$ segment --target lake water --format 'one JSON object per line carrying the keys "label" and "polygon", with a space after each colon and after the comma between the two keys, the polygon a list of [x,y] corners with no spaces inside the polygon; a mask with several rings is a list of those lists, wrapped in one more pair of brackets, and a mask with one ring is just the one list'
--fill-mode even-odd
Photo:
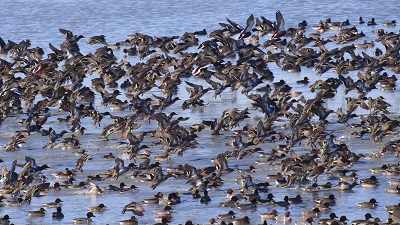
{"label": "lake water", "polygon": [[[388,20],[398,20],[399,1],[330,1],[322,0],[317,2],[308,0],[300,1],[186,1],[112,1],[98,0],[78,1],[70,0],[48,1],[44,0],[30,1],[16,1],[2,0],[0,12],[0,38],[17,42],[30,38],[33,47],[38,46],[49,52],[48,46],[49,42],[58,47],[64,39],[64,35],[59,32],[59,28],[69,29],[75,34],[81,34],[86,37],[80,43],[81,52],[86,54],[95,50],[99,45],[88,46],[84,42],[91,36],[105,34],[108,44],[127,39],[127,35],[139,32],[155,36],[171,36],[205,29],[209,32],[220,28],[219,22],[226,23],[226,17],[244,26],[250,13],[256,17],[263,16],[274,21],[276,11],[280,9],[285,19],[285,28],[294,27],[304,19],[312,26],[329,17],[334,21],[342,21],[349,19],[350,23],[366,34],[365,38],[356,42],[375,40],[376,36],[371,30],[382,27],[382,22]],[[139,187],[139,191],[134,193],[107,193],[100,195],[88,195],[81,191],[65,190],[49,192],[46,196],[33,199],[30,205],[15,207],[4,207],[0,209],[0,215],[9,214],[14,224],[71,224],[73,218],[85,216],[88,207],[104,203],[109,209],[102,213],[96,213],[92,224],[117,224],[119,220],[127,219],[131,216],[131,212],[121,215],[122,208],[129,202],[142,200],[152,196],[159,191],[166,194],[177,191],[181,193],[182,203],[173,207],[173,224],[185,223],[189,219],[199,224],[206,223],[211,218],[230,210],[219,206],[220,202],[225,201],[225,190],[228,188],[239,189],[234,179],[240,177],[240,173],[234,172],[223,177],[225,182],[222,187],[210,191],[211,202],[207,205],[201,204],[187,195],[190,185],[185,183],[185,179],[170,179],[152,191],[147,184],[131,178],[129,173],[116,181],[107,180],[95,183],[103,187],[123,181],[129,185],[134,184]],[[294,221],[301,218],[301,211],[313,207],[315,198],[334,193],[338,202],[332,209],[338,216],[346,215],[349,220],[362,219],[367,211],[384,222],[389,215],[382,206],[399,203],[398,196],[384,191],[388,186],[387,180],[394,178],[377,175],[380,184],[378,188],[367,189],[357,186],[350,192],[304,192],[298,188],[282,188],[270,187],[270,192],[274,194],[276,200],[281,200],[286,195],[293,197],[299,193],[304,199],[304,204],[289,206]],[[14,158],[22,163],[25,155],[34,157],[38,165],[48,164],[51,168],[43,172],[50,182],[54,182],[53,172],[75,167],[77,158],[71,150],[51,149],[42,149],[48,138],[33,133],[19,151],[13,152],[3,152],[1,157],[9,169]],[[78,172],[75,180],[80,181],[85,180],[87,176],[106,171],[114,164],[113,160],[104,160],[101,156],[110,152],[121,156],[121,148],[116,144],[120,139],[115,135],[110,136],[111,141],[105,141],[99,137],[103,127],[113,121],[108,117],[102,121],[102,127],[93,127],[91,119],[85,117],[81,122],[87,129],[84,136],[78,137],[84,149],[94,156],[92,160],[85,163],[83,173]],[[223,110],[233,108],[244,109],[251,106],[251,102],[238,91],[232,93],[225,91],[222,97],[213,98],[211,91],[202,98],[208,103],[207,107],[183,110],[179,107],[188,96],[183,82],[177,94],[182,99],[166,110],[166,113],[176,111],[179,115],[191,117],[188,121],[181,122],[182,127],[220,117]],[[233,131],[224,131],[222,135],[213,136],[208,129],[199,133],[197,148],[187,150],[182,156],[173,155],[171,160],[161,162],[164,169],[187,163],[199,168],[212,166],[211,159],[218,154],[233,149],[224,144],[234,138]],[[378,150],[387,141],[397,139],[398,135],[388,137],[381,143],[372,143],[368,137],[355,140],[349,134],[350,128],[335,123],[337,116],[333,114],[327,119],[332,121],[327,130],[335,130],[335,136],[348,145],[353,152],[367,154]],[[306,76],[312,81],[338,76],[331,70],[320,77],[315,76],[315,71],[304,67],[300,73],[286,73],[270,62],[269,66],[275,77],[274,82],[284,79],[295,91],[301,91],[306,98],[313,98],[315,93],[311,93],[308,87],[294,82]],[[53,209],[48,209],[46,216],[41,218],[30,218],[26,216],[27,211],[38,210],[44,202],[54,201],[58,196],[63,200],[64,219],[56,222],[52,220],[50,215]],[[370,177],[369,167],[378,167],[385,162],[398,162],[393,154],[379,159],[359,162],[353,165],[352,169],[357,170],[360,178]],[[398,116],[400,108],[398,102],[398,90],[386,91],[377,89],[369,92],[368,97],[383,96],[393,107],[388,108],[394,117]],[[1,125],[0,136],[0,146],[5,145],[16,130],[22,129],[14,120],[26,117],[22,116],[10,117]],[[257,210],[242,212],[236,209],[237,217],[249,216],[254,224],[261,224],[260,213],[276,209],[282,215],[287,209],[270,206],[258,206]],[[346,96],[356,97],[355,91],[345,95],[341,86],[335,98],[326,101],[326,106],[334,110],[340,107],[346,107]],[[263,182],[267,174],[274,174],[279,170],[279,166],[260,165],[252,176],[255,182]],[[59,131],[70,128],[65,124],[56,124],[57,118],[68,115],[52,107],[51,116],[45,125]],[[242,160],[230,159],[228,164],[232,167],[246,168],[262,158],[255,154]],[[158,205],[148,205],[144,216],[139,218],[139,224],[155,224],[152,210],[164,208]],[[371,210],[357,208],[357,202],[367,201],[374,196],[380,204],[377,208]],[[240,125],[255,124],[263,115],[255,110],[249,108],[250,118]],[[375,17],[378,25],[373,27],[356,24],[360,15],[367,21]],[[134,134],[153,129],[158,125],[153,121],[149,124],[145,123]],[[278,143],[263,143],[258,146],[268,153]],[[101,96],[96,95],[96,109],[102,112],[109,111],[106,107],[100,106]],[[160,146],[151,146],[152,156],[161,154],[163,150]],[[83,83],[89,86],[97,74],[93,74]],[[296,146],[295,151],[303,155],[308,149]],[[203,80],[188,78],[193,83],[206,84]],[[123,112],[110,112],[114,115],[129,115],[129,111]],[[330,177],[320,176],[319,183],[326,182]],[[398,27],[389,27],[384,30],[398,32]],[[327,31],[324,36],[334,35],[338,31]],[[325,46],[329,49],[335,48],[335,43],[330,43]],[[160,94],[158,90],[153,90],[145,95],[151,97],[151,93]],[[144,143],[150,145],[155,139],[145,139]],[[132,57],[127,59],[134,63],[139,60]],[[121,51],[115,51],[120,60],[122,55]],[[366,49],[367,54],[372,54],[373,49]],[[356,72],[352,72],[347,75],[356,77]],[[329,212],[320,216],[327,219]],[[314,31],[308,27],[306,34]],[[355,113],[366,113],[362,109]],[[383,48],[381,44],[376,43],[377,47]],[[356,54],[361,54],[361,50],[356,50]],[[266,198],[266,194],[262,194],[262,198]],[[337,184],[337,180],[331,182]]]}

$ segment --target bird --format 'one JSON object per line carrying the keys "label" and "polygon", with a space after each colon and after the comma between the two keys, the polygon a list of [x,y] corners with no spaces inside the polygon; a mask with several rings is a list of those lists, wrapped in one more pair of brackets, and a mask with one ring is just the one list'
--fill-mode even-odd
{"label": "bird", "polygon": [[9,215],[5,214],[7,215],[5,215],[1,218],[0,219],[0,224],[5,225],[9,225],[10,223],[10,219]]}
{"label": "bird", "polygon": [[369,208],[373,209],[377,207],[378,204],[376,203],[378,203],[375,198],[371,198],[368,202],[362,202],[358,203],[358,207],[361,208]]}
{"label": "bird", "polygon": [[75,168],[75,170],[79,170],[79,171],[83,172],[83,169],[82,168],[85,162],[87,161],[92,157],[89,155],[85,155],[81,157],[77,160]]}
{"label": "bird", "polygon": [[291,222],[291,218],[290,213],[289,211],[286,211],[284,215],[279,215],[275,217],[275,220],[279,223],[289,223]]}
{"label": "bird", "polygon": [[207,204],[208,203],[212,200],[211,199],[208,195],[208,191],[206,190],[204,190],[204,195],[200,197],[200,202],[203,203]]}
{"label": "bird", "polygon": [[276,209],[273,209],[273,210],[269,212],[265,212],[260,214],[261,218],[262,221],[267,220],[275,219],[275,218],[278,214]]}
{"label": "bird", "polygon": [[350,223],[352,223],[352,225],[362,225],[369,224],[371,222],[370,219],[373,218],[371,214],[370,213],[366,213],[365,215],[365,219],[354,220]]}
{"label": "bird", "polygon": [[119,177],[119,176],[124,174],[131,169],[134,165],[135,164],[130,164],[126,167],[124,166],[124,162],[123,160],[119,158],[115,158],[115,164],[113,168],[113,172],[112,177],[113,180],[117,180]]}
{"label": "bird", "polygon": [[55,219],[63,219],[64,217],[64,213],[63,215],[61,206],[58,206],[56,210],[57,211],[52,213],[52,218]]}
{"label": "bird", "polygon": [[122,225],[138,225],[138,221],[135,216],[131,216],[131,218],[126,220],[123,220],[119,221],[119,224]]}
{"label": "bird", "polygon": [[30,211],[28,212],[28,216],[33,217],[41,217],[45,216],[45,214],[46,210],[43,208],[41,208],[37,211]]}
{"label": "bird", "polygon": [[105,35],[96,35],[98,36],[93,36],[89,38],[86,42],[88,45],[91,45],[100,43],[106,45],[107,45],[107,42],[105,40]]}
{"label": "bird", "polygon": [[102,203],[101,203],[97,206],[92,206],[87,209],[91,212],[103,212],[107,210],[107,207]]}
{"label": "bird", "polygon": [[242,217],[244,218],[235,218],[232,223],[235,225],[245,225],[250,224],[250,218],[247,216]]}
{"label": "bird", "polygon": [[74,218],[73,221],[74,224],[88,224],[92,222],[92,219],[90,218],[95,217],[93,213],[94,212],[89,212],[87,213],[85,219],[84,217],[80,218]]}
{"label": "bird", "polygon": [[218,220],[225,221],[229,221],[235,219],[235,215],[236,213],[231,210],[228,213],[224,214],[219,214],[217,217]]}
{"label": "bird", "polygon": [[139,203],[135,202],[132,202],[128,204],[124,206],[124,207],[121,213],[123,214],[127,211],[132,211],[135,215],[139,216],[143,216],[145,211],[145,210]]}
{"label": "bird", "polygon": [[43,203],[43,206],[46,207],[50,208],[55,207],[59,207],[61,206],[63,201],[59,198],[56,198],[55,201],[51,202]]}

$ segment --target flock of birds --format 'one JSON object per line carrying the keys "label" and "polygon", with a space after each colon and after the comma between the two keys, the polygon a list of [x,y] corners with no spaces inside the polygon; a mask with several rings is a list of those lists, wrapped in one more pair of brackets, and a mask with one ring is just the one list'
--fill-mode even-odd
{"label": "flock of birds", "polygon": [[[274,220],[280,223],[292,223],[290,211],[278,216],[276,208],[289,208],[302,202],[302,196],[277,201],[268,186],[276,186],[282,188],[299,187],[306,191],[350,190],[358,185],[367,188],[377,188],[379,175],[395,176],[399,174],[399,164],[388,164],[370,170],[375,175],[361,179],[351,167],[367,157],[378,158],[384,155],[399,156],[400,140],[394,138],[398,131],[399,121],[389,115],[391,105],[381,96],[373,97],[368,94],[373,90],[392,91],[396,89],[397,77],[387,72],[399,73],[399,33],[387,32],[383,29],[373,29],[376,41],[355,43],[366,35],[358,29],[364,26],[378,26],[374,19],[365,23],[360,16],[357,27],[348,21],[334,22],[329,19],[312,26],[303,20],[297,27],[285,28],[284,16],[278,11],[274,20],[250,16],[244,27],[228,19],[219,29],[209,32],[205,30],[185,33],[181,36],[151,36],[140,33],[129,35],[127,39],[113,44],[108,43],[104,35],[87,38],[86,44],[100,46],[93,52],[83,55],[79,47],[85,37],[64,29],[58,29],[65,39],[58,48],[49,42],[50,53],[46,54],[41,47],[31,47],[30,39],[17,42],[0,40],[0,100],[0,124],[13,122],[18,129],[4,147],[4,153],[18,151],[25,155],[24,145],[41,135],[49,138],[43,149],[61,149],[79,155],[75,164],[64,170],[52,173],[54,180],[44,175],[51,165],[37,165],[34,157],[26,156],[24,164],[14,160],[9,167],[3,165],[1,173],[3,205],[11,207],[29,204],[50,191],[56,193],[63,189],[85,190],[85,194],[95,195],[109,192],[140,193],[140,188],[134,185],[128,186],[119,180],[132,180],[144,182],[154,190],[169,179],[182,180],[192,194],[191,198],[206,204],[212,201],[208,193],[218,188],[227,190],[227,201],[221,203],[221,210],[228,206],[227,214],[214,215],[209,224],[255,224],[248,216],[236,217],[235,211],[253,210],[258,207],[275,208],[271,211],[261,214],[262,221]],[[180,192],[172,192],[165,196],[159,191],[153,198],[127,203],[121,213],[132,212],[131,218],[119,221],[120,224],[139,224],[148,204],[165,205],[164,209],[154,211],[156,224],[174,223],[174,205],[182,204]],[[102,156],[100,160],[114,160],[114,164],[107,170],[88,175],[86,180],[75,179],[98,154],[89,154],[81,146],[80,139],[87,135],[81,119],[90,119],[96,129],[102,129],[100,134],[89,134],[93,140],[115,142],[119,149]],[[230,150],[215,149],[215,156],[209,166],[201,168],[194,164],[182,163],[173,168],[162,167],[161,161],[191,153],[204,144],[198,142],[199,134],[221,136],[234,135],[233,140],[226,143]],[[209,92],[213,92],[212,98],[221,100],[226,92],[241,92],[251,103],[247,108],[239,109],[233,107],[220,112],[220,117],[188,125],[191,118],[179,116],[184,110],[207,109]],[[342,225],[348,223],[345,215],[338,218],[334,212],[335,197],[332,193],[328,198],[320,198],[313,209],[302,211],[303,220],[293,221],[296,225],[311,224],[317,217],[320,224]],[[334,132],[326,129],[332,124],[351,130],[353,138],[369,137],[375,143],[384,142],[382,149],[363,156],[352,151],[348,145],[337,140]],[[327,79],[317,79],[313,84],[307,76],[296,82],[309,87],[314,98],[307,99],[299,92],[292,89],[284,79],[276,78],[269,68],[270,63],[284,71],[298,73],[304,68],[314,68],[316,77],[332,73]],[[400,205],[384,206],[390,215],[385,223],[367,213],[365,219],[350,221],[354,224],[398,224],[400,220]],[[52,217],[56,220],[63,220],[62,201],[60,197],[51,203],[44,203],[41,209],[26,213],[32,217],[46,215],[46,209],[55,207]],[[99,218],[107,208],[103,203],[88,209],[87,217],[74,219],[73,223],[90,223],[93,217]],[[328,109],[325,103],[340,91],[346,95],[347,108]],[[264,159],[255,161],[248,169],[229,167],[229,162],[257,155]],[[275,167],[281,172],[267,175],[264,182],[256,183],[251,175],[254,171]],[[240,173],[235,187],[225,186],[223,178],[232,173]],[[57,118],[58,127],[63,126],[65,130],[54,130],[55,125],[48,122],[54,111],[61,112],[62,117]],[[387,193],[400,193],[399,179],[392,179]],[[372,209],[377,207],[377,201],[373,198],[368,202],[359,203],[359,207]],[[181,100],[177,95],[178,89],[185,87],[189,98]],[[333,183],[320,184],[318,180],[327,175]],[[11,224],[10,215],[4,215],[0,224]],[[109,186],[100,187],[97,183],[105,180],[112,182]],[[337,30],[334,36],[323,36],[326,30]],[[396,26],[395,20],[383,23],[384,26]],[[124,59],[118,59],[113,52],[121,52]],[[365,53],[366,48],[374,48],[372,55]],[[330,212],[330,218],[319,218],[324,213]],[[331,42],[336,44],[331,50],[325,47]],[[85,86],[84,81],[89,79],[92,87]],[[99,106],[95,105],[95,98],[102,99]],[[375,44],[379,42],[384,49],[375,48]],[[117,115],[121,111],[130,113],[125,116]],[[253,120],[252,114],[260,115],[258,120]],[[104,125],[105,118],[112,123]],[[277,145],[272,149],[265,146]],[[358,76],[348,76],[349,72]],[[123,138],[128,142],[120,143]]]}

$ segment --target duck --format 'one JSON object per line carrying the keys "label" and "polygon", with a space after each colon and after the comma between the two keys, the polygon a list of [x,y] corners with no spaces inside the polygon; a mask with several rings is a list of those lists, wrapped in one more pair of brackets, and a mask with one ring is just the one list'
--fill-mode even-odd
{"label": "duck", "polygon": [[372,18],[371,20],[367,22],[367,25],[370,26],[377,25],[375,21],[375,18]]}
{"label": "duck", "polygon": [[235,217],[236,213],[234,211],[230,210],[228,213],[224,214],[219,214],[217,217],[218,220],[225,221],[229,221],[235,219]]}
{"label": "duck", "polygon": [[154,217],[156,218],[154,219],[157,223],[155,224],[160,224],[158,223],[165,224],[169,224],[167,223],[171,222],[172,218],[173,217],[169,214],[166,215]]}
{"label": "duck", "polygon": [[[168,225],[169,219],[164,217],[163,218],[159,219],[161,218],[156,218],[158,222],[157,222],[153,225]],[[190,224],[192,224],[191,222]]]}
{"label": "duck", "polygon": [[129,186],[131,187],[125,188],[123,187],[127,186],[124,182],[120,182],[120,183],[119,187],[115,186],[110,184],[107,190],[114,191],[120,191],[118,192],[123,193],[129,191],[133,191],[137,190],[137,187],[134,185]]}
{"label": "duck", "polygon": [[9,215],[5,214],[7,215],[5,215],[1,218],[0,219],[0,224],[3,225],[9,225],[10,223],[10,219]]}
{"label": "duck", "polygon": [[262,221],[275,219],[275,218],[278,214],[277,210],[275,209],[271,210],[273,211],[265,212],[260,214],[261,218]]}
{"label": "duck", "polygon": [[331,214],[330,212],[329,218],[325,218],[319,219],[318,223],[321,224],[325,225],[326,224],[331,223],[337,218],[338,218],[336,214],[337,213],[332,212]]}
{"label": "duck", "polygon": [[161,192],[159,192],[156,194],[151,198],[144,199],[142,202],[144,204],[159,204],[160,202],[163,198],[163,193]]}
{"label": "duck", "polygon": [[311,225],[313,222],[314,221],[312,217],[309,217],[305,220],[299,220],[295,221],[295,223],[293,224],[298,225]]}
{"label": "duck", "polygon": [[87,213],[85,218],[81,217],[83,218],[74,218],[73,221],[74,224],[88,224],[92,222],[92,219],[90,218],[95,217],[93,213],[94,212],[89,212]]}
{"label": "duck", "polygon": [[86,183],[89,185],[88,191],[87,189],[85,192],[86,194],[91,195],[96,195],[101,194],[103,193],[103,189],[101,189],[98,185],[94,183],[89,181],[89,182]]}
{"label": "duck", "polygon": [[295,195],[297,196],[288,199],[289,203],[292,204],[298,204],[303,202],[303,198],[299,195]]}
{"label": "duck", "polygon": [[338,219],[340,220],[335,220],[329,223],[328,221],[328,225],[330,225],[334,223],[335,222],[337,222],[338,225],[346,225],[348,220],[346,216],[342,216]]}
{"label": "duck", "polygon": [[301,84],[305,85],[309,84],[309,78],[307,77],[305,77],[301,80],[296,81],[297,84]]}
{"label": "duck", "polygon": [[392,170],[387,170],[382,173],[383,175],[388,176],[398,176],[400,171],[400,169],[396,167],[397,168],[395,168]]}
{"label": "duck", "polygon": [[216,224],[216,222],[215,218],[210,218],[209,221],[209,223],[205,224],[200,224],[203,225],[212,225]]}
{"label": "duck", "polygon": [[105,155],[103,155],[103,158],[107,160],[111,160],[116,158],[115,157],[111,151],[110,153],[109,153]]}
{"label": "duck", "polygon": [[273,205],[275,201],[273,198],[274,198],[274,195],[271,193],[270,192],[267,196],[267,199],[259,199],[257,200],[257,204],[266,205]]}
{"label": "duck", "polygon": [[66,178],[70,178],[70,177],[74,176],[75,171],[68,169],[70,168],[65,168],[64,172],[60,171],[56,171],[53,173],[52,174],[55,178],[56,176],[56,179]]}
{"label": "duck", "polygon": [[245,203],[241,204],[237,203],[236,205],[237,209],[242,210],[252,210],[256,209],[256,205],[257,201],[258,200],[254,199],[249,203]]}
{"label": "duck", "polygon": [[22,206],[24,203],[24,199],[22,198],[17,198],[15,199],[6,201],[4,204],[7,206]]}
{"label": "duck", "polygon": [[365,215],[365,219],[354,220],[350,223],[352,223],[352,225],[365,225],[370,223],[371,222],[370,219],[373,218],[371,214],[370,213],[366,213]]}
{"label": "duck", "polygon": [[372,176],[369,177],[371,178],[364,178],[360,179],[360,185],[365,188],[373,188],[377,187],[378,183],[379,183],[376,177],[377,176],[372,175]]}
{"label": "duck", "polygon": [[131,218],[126,220],[123,220],[119,221],[119,225],[138,225],[138,221],[135,216],[131,216]]}
{"label": "duck", "polygon": [[400,210],[400,203],[397,204],[384,206],[384,209],[389,212],[391,211],[395,211]]}
{"label": "duck", "polygon": [[384,164],[380,167],[374,168],[370,168],[370,172],[373,174],[381,174],[385,171],[389,169],[388,165]]}
{"label": "duck", "polygon": [[97,36],[93,36],[89,38],[86,42],[89,46],[90,45],[102,43],[101,44],[107,45],[107,42],[105,40],[105,35],[95,35]]}
{"label": "duck", "polygon": [[370,48],[374,47],[374,43],[373,41],[369,42],[366,40],[364,40],[364,42],[360,44],[354,44],[354,47],[361,49],[360,48],[364,49],[369,48]]}
{"label": "duck", "polygon": [[316,207],[311,210],[306,210],[302,211],[302,216],[305,218],[318,218],[320,216],[320,212],[321,212],[319,208],[317,207]]}
{"label": "duck", "polygon": [[334,189],[335,189],[343,191],[348,191],[352,190],[352,188],[356,186],[357,184],[358,186],[358,183],[354,181],[355,182],[350,183],[346,182],[341,182],[336,185]]}
{"label": "duck", "polygon": [[392,187],[386,188],[386,192],[389,193],[393,193],[397,194],[400,193],[400,185],[395,186],[397,187]]}
{"label": "duck", "polygon": [[45,214],[46,210],[43,208],[41,208],[37,211],[30,211],[28,212],[28,216],[33,217],[41,217],[45,216]]}
{"label": "duck", "polygon": [[365,23],[362,17],[360,15],[358,22],[358,24],[364,24]]}
{"label": "duck", "polygon": [[353,172],[348,175],[343,175],[339,177],[341,178],[339,178],[341,182],[353,182],[357,180],[358,178],[357,173],[355,172]]}
{"label": "duck", "polygon": [[172,208],[170,205],[166,205],[163,209],[155,210],[153,210],[154,215],[159,216],[167,215],[168,213],[168,215],[171,214]]}
{"label": "duck", "polygon": [[208,191],[206,190],[204,190],[204,194],[200,199],[200,203],[202,203],[206,204],[210,202],[211,200],[211,199],[208,195]]}
{"label": "duck", "polygon": [[135,202],[132,202],[128,204],[124,206],[124,207],[121,213],[123,214],[127,211],[132,211],[135,215],[142,216],[144,215],[145,210],[139,203]]}
{"label": "duck", "polygon": [[261,197],[259,193],[258,189],[254,189],[253,193],[249,194],[244,194],[244,199],[248,201],[252,201],[254,199],[259,200]]}
{"label": "duck", "polygon": [[244,218],[238,218],[234,219],[232,223],[234,224],[232,225],[246,225],[250,224],[250,218],[247,216],[242,217]]}
{"label": "duck", "polygon": [[329,205],[333,206],[334,205],[336,204],[336,199],[334,194],[329,194],[329,196],[327,197],[321,198],[319,198],[315,201],[318,205],[322,205],[326,203],[326,202],[330,204]]}
{"label": "duck", "polygon": [[239,199],[243,198],[245,196],[242,194],[237,193],[239,194],[233,194],[233,190],[230,188],[229,187],[226,191],[227,195],[226,193],[226,198],[229,199],[230,199],[234,196],[235,196]]}
{"label": "duck", "polygon": [[291,216],[290,211],[286,211],[284,215],[279,215],[275,217],[275,219],[278,223],[282,223],[286,224],[291,222],[291,219],[292,221],[290,214]]}
{"label": "duck", "polygon": [[195,191],[191,196],[191,198],[196,199],[202,198],[201,197],[200,193],[199,195],[199,190],[196,189]]}
{"label": "duck", "polygon": [[237,171],[240,173],[254,173],[256,170],[257,169],[253,166],[249,166],[249,168],[245,169],[238,169]]}
{"label": "duck", "polygon": [[375,198],[371,198],[368,202],[362,202],[358,203],[358,207],[361,208],[368,208],[372,209],[376,208],[378,204],[376,203],[378,203]]}
{"label": "duck", "polygon": [[57,211],[52,213],[52,218],[55,219],[63,219],[64,217],[64,213],[63,215],[61,206],[58,206],[56,210]]}
{"label": "duck", "polygon": [[283,201],[275,201],[274,204],[275,206],[288,207],[290,205],[289,198],[288,196],[285,196]]}
{"label": "duck", "polygon": [[396,20],[390,20],[392,21],[387,21],[383,22],[383,26],[396,26]]}
{"label": "duck", "polygon": [[229,201],[221,202],[220,205],[222,207],[230,207],[232,208],[237,206],[239,199],[237,196],[232,196],[230,200]]}
{"label": "duck", "polygon": [[102,203],[101,203],[97,206],[92,206],[87,209],[91,212],[103,212],[107,210],[107,207]]}

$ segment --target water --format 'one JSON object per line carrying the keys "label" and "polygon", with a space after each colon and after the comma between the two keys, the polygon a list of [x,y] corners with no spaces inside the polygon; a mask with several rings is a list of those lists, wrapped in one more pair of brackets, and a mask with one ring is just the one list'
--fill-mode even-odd
{"label": "water", "polygon": [[[243,26],[249,15],[260,16],[273,20],[277,10],[281,11],[285,19],[285,28],[294,27],[305,18],[311,26],[329,17],[334,21],[343,21],[348,18],[353,25],[361,15],[367,21],[374,17],[379,24],[385,20],[400,20],[396,16],[400,5],[399,1],[377,1],[373,2],[357,1],[311,1],[219,1],[131,1],[88,1],[61,0],[56,2],[43,0],[35,1],[14,1],[2,0],[1,5],[0,16],[2,20],[0,27],[0,35],[3,39],[18,42],[25,39],[31,39],[32,47],[38,46],[49,52],[48,46],[49,42],[58,47],[65,37],[57,30],[63,28],[71,30],[75,34],[81,34],[86,37],[80,43],[81,51],[86,54],[95,50],[99,45],[87,46],[84,42],[90,36],[104,34],[109,44],[126,39],[128,35],[138,32],[156,36],[182,35],[185,31],[195,31],[205,29],[209,32],[220,28],[218,22],[225,22],[227,17]],[[58,224],[71,224],[74,217],[81,217],[85,215],[88,207],[103,203],[110,209],[103,213],[95,213],[94,224],[115,224],[120,220],[130,218],[130,213],[121,216],[121,209],[129,202],[142,200],[153,196],[158,190],[166,194],[175,191],[181,193],[182,203],[173,207],[174,211],[172,224],[185,223],[189,218],[196,223],[206,223],[210,218],[231,210],[219,207],[219,203],[225,200],[225,189],[230,188],[240,188],[233,180],[241,175],[237,171],[223,177],[225,184],[221,187],[210,191],[211,202],[205,206],[185,195],[190,187],[183,179],[170,179],[154,190],[149,189],[147,184],[123,175],[118,181],[107,180],[95,183],[103,187],[123,181],[129,185],[134,184],[139,187],[139,191],[134,193],[108,193],[95,196],[72,190],[51,191],[46,196],[33,199],[31,204],[18,207],[3,207],[1,214],[9,214],[14,224],[54,224],[50,216],[52,209],[48,209],[46,217],[40,218],[30,218],[25,216],[28,210],[38,210],[44,202],[50,202],[59,196],[63,201],[63,211],[66,217]],[[395,195],[383,192],[388,185],[387,180],[393,178],[377,175],[380,183],[378,188],[368,189],[356,186],[351,193],[329,192],[309,193],[297,188],[282,188],[270,187],[270,191],[280,201],[285,195],[294,196],[301,193],[305,203],[288,207],[295,221],[301,217],[301,211],[313,207],[315,198],[332,193],[337,197],[337,205],[331,208],[338,216],[345,215],[351,220],[362,218],[366,212],[371,212],[373,216],[386,220],[388,215],[382,206],[398,203]],[[73,150],[41,149],[48,139],[37,134],[32,134],[20,150],[15,152],[4,152],[1,156],[8,169],[15,158],[22,163],[25,155],[34,157],[39,165],[48,164],[51,168],[43,172],[49,181],[55,182],[52,172],[74,167],[78,157],[73,154]],[[101,156],[110,152],[121,156],[121,148],[115,144],[121,140],[114,134],[108,142],[99,138],[103,127],[112,122],[109,118],[104,119],[100,128],[92,126],[92,121],[85,117],[80,123],[87,128],[86,135],[78,137],[84,149],[94,156],[92,160],[85,163],[83,173],[78,172],[75,179],[79,181],[86,179],[86,175],[94,175],[100,171],[105,172],[115,162],[103,160]],[[189,116],[191,120],[180,122],[182,126],[188,127],[192,124],[220,117],[223,110],[235,107],[241,110],[250,106],[250,101],[238,91],[231,93],[225,91],[222,97],[213,98],[211,91],[202,98],[208,103],[207,107],[182,111],[179,107],[188,96],[183,85],[178,91],[178,96],[182,99],[169,108],[166,112],[176,111],[183,116]],[[187,150],[182,156],[171,155],[171,160],[162,162],[163,169],[183,163],[188,163],[198,168],[212,165],[211,160],[218,154],[232,149],[224,144],[234,138],[232,131],[223,132],[224,135],[212,136],[208,130],[199,133],[197,148]],[[307,87],[294,82],[308,75],[312,82],[316,80],[336,76],[332,70],[317,78],[311,69],[305,68],[299,73],[286,73],[271,63],[269,65],[275,76],[275,82],[285,78],[295,91],[301,91],[306,98],[314,97]],[[334,123],[328,126],[328,130],[336,130],[335,135],[348,145],[353,152],[366,154],[379,150],[383,143],[373,143],[366,137],[361,140],[355,140],[348,135],[350,129]],[[351,168],[357,170],[360,178],[370,177],[368,167],[378,167],[384,162],[398,161],[390,155],[384,158],[357,163]],[[17,117],[9,117],[1,126],[0,145],[6,144],[15,131],[22,127],[14,123],[14,119],[25,118],[23,114]],[[242,212],[235,210],[237,217],[249,216],[254,224],[261,223],[260,213],[276,208],[281,215],[287,209],[268,206],[258,206],[257,210]],[[377,89],[368,94],[372,97],[383,96],[393,106],[389,109],[396,117],[400,109],[396,98],[398,91],[384,91]],[[326,106],[335,110],[340,107],[346,107],[346,96],[357,96],[354,91],[345,96],[341,86],[335,98],[326,101]],[[280,166],[259,165],[253,177],[255,182],[265,181],[265,175],[276,173]],[[52,108],[52,114],[44,128],[53,127],[57,132],[70,127],[65,124],[56,124],[56,118],[68,115]],[[228,162],[231,167],[245,168],[259,160],[258,153],[239,161],[232,159]],[[144,216],[139,218],[140,224],[154,224],[153,209],[160,209],[164,206],[148,205]],[[374,210],[359,209],[356,202],[367,201],[374,196],[380,205]],[[371,27],[355,25],[366,34],[365,38],[354,43],[374,40],[376,36],[371,31],[382,26]],[[263,116],[260,112],[250,109],[250,118],[241,124],[242,127],[247,123],[253,124]],[[155,128],[157,124],[153,120],[150,124],[145,123],[134,134]],[[98,110],[103,112],[109,110],[99,105],[101,98],[98,94],[95,102]],[[162,147],[151,146],[152,156],[161,154]],[[265,143],[259,146],[266,152],[277,145]],[[189,77],[190,82],[204,84],[202,80]],[[302,146],[294,148],[300,153],[304,153],[308,150]],[[90,87],[90,79],[97,75],[93,74],[83,83]],[[144,142],[149,145],[156,139],[146,138]],[[327,31],[324,36],[334,35],[337,31]],[[130,112],[111,112],[116,115],[126,115]],[[335,48],[335,43],[326,44],[327,49]],[[319,183],[324,182],[330,178],[321,176]],[[384,30],[398,32],[396,26]],[[384,142],[397,138],[399,136],[389,136]],[[159,94],[156,89],[145,95],[151,97],[150,93]],[[332,115],[327,119],[336,121],[336,115]],[[121,58],[121,52],[115,50],[115,54]],[[324,213],[322,217],[327,218],[330,213]],[[372,49],[367,49],[367,53],[372,55]],[[355,113],[367,113],[359,109]],[[357,73],[351,72],[350,76],[355,77]],[[126,60],[139,61],[133,57]],[[306,33],[315,32],[309,28]],[[355,54],[361,54],[361,50],[357,50]],[[382,47],[378,42],[377,47]]]}

